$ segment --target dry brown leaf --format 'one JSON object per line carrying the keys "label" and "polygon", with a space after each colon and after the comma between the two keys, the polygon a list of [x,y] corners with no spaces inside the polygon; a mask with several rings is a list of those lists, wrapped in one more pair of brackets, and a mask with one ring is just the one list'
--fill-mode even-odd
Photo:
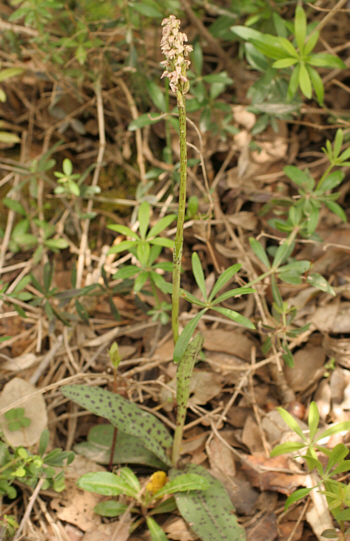
{"label": "dry brown leaf", "polygon": [[320,381],[318,388],[315,393],[314,400],[317,404],[320,417],[320,419],[324,421],[327,417],[330,412],[331,406],[331,391],[330,384],[328,380],[325,379]]}
{"label": "dry brown leaf", "polygon": [[[308,509],[306,513],[306,518],[316,536],[319,541],[325,541],[321,534],[325,529],[333,529],[334,527],[332,518],[328,509],[327,501],[325,495],[320,493],[318,489],[316,489],[311,491],[312,505]],[[313,473],[306,476],[306,486],[309,488],[317,485],[319,480],[317,478]]]}
{"label": "dry brown leaf", "polygon": [[293,531],[293,535],[292,540],[294,541],[298,541],[302,538],[303,530],[303,522],[300,522],[298,525],[296,521],[289,521],[281,523],[278,526],[278,531],[280,539],[289,539]]}
{"label": "dry brown leaf", "polygon": [[6,370],[16,372],[18,372],[26,369],[33,365],[38,359],[36,355],[32,353],[26,353],[28,354],[21,355],[17,357],[14,357],[8,360],[2,360],[1,355],[0,356],[0,365],[2,370]]}
{"label": "dry brown leaf", "polygon": [[246,529],[247,537],[247,541],[272,541],[278,538],[276,515],[273,513],[260,517],[254,525]]}
{"label": "dry brown leaf", "polygon": [[247,446],[250,451],[252,455],[260,455],[265,452],[259,428],[255,420],[252,415],[248,415],[243,429],[242,438],[242,442]]}
{"label": "dry brown leaf", "polygon": [[308,346],[296,352],[294,356],[294,367],[285,366],[284,370],[288,383],[295,392],[302,392],[311,386],[320,379],[322,378],[325,370],[324,366],[326,358],[325,350],[321,347],[315,346]]}
{"label": "dry brown leaf", "polygon": [[208,453],[209,457],[210,466],[214,474],[217,472],[224,475],[233,481],[236,471],[235,464],[232,453],[228,447],[218,438],[214,434],[214,436],[210,443],[209,448],[210,452]]}
{"label": "dry brown leaf", "polygon": [[230,355],[235,356],[247,362],[251,362],[251,349],[255,346],[255,342],[248,336],[239,330],[237,329],[232,329],[228,330],[220,329],[210,330],[208,329],[203,332],[204,340],[204,349],[210,351],[226,353]]}
{"label": "dry brown leaf", "polygon": [[250,468],[247,463],[242,464],[242,468],[245,472],[248,479],[254,487],[260,488],[261,491],[268,490],[285,494],[288,496],[292,494],[296,488],[305,486],[305,476],[300,474],[291,474],[277,471],[283,469],[291,469],[291,465],[289,462],[287,457],[283,456],[268,458],[261,456],[246,456],[247,462],[255,466],[262,466],[271,469],[271,471],[264,471],[260,473]]}
{"label": "dry brown leaf", "polygon": [[[41,435],[47,424],[47,414],[45,401],[40,393],[34,396],[30,396],[19,406],[25,409],[24,416],[30,419],[30,425],[13,432],[8,429],[8,422],[3,414],[0,418],[1,427],[6,438],[11,445],[15,447],[22,446],[29,447],[39,441]],[[20,378],[14,378],[5,385],[0,397],[0,409],[9,407],[17,400],[32,394],[38,390],[30,383]]]}
{"label": "dry brown leaf", "polygon": [[[198,405],[203,405],[220,393],[222,386],[217,376],[213,372],[209,372],[202,370],[194,370],[190,383],[190,390],[191,396],[189,402],[190,403]],[[160,396],[160,400],[162,404],[166,404],[162,407],[167,411],[172,411],[174,405],[173,402],[174,395],[170,390],[170,389],[176,390],[176,380],[175,378],[166,385],[171,389],[163,388],[161,389]]]}
{"label": "dry brown leaf", "polygon": [[172,539],[176,541],[194,541],[198,539],[198,536],[193,532],[190,529],[185,522],[180,516],[176,518],[171,518],[167,520],[163,526],[163,528],[169,539]]}

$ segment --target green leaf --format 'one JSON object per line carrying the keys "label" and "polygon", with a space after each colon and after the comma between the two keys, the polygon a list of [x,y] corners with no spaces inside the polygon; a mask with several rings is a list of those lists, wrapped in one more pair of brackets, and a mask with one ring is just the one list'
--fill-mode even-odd
{"label": "green leaf", "polygon": [[187,324],[181,333],[177,341],[174,349],[173,358],[174,363],[178,364],[182,358],[190,341],[198,322],[200,319],[208,309],[204,308]]}
{"label": "green leaf", "polygon": [[323,276],[317,273],[312,273],[314,274],[310,274],[307,278],[307,282],[311,285],[322,291],[329,293],[334,296],[336,295],[336,294],[333,288]]}
{"label": "green leaf", "polygon": [[119,473],[120,477],[131,487],[132,487],[136,494],[140,493],[141,487],[140,483],[137,477],[130,468],[126,467],[120,469],[118,473]]}
{"label": "green leaf", "polygon": [[339,156],[343,142],[343,138],[344,134],[343,135],[343,130],[339,128],[336,133],[333,146],[333,154],[334,158],[337,158]]}
{"label": "green leaf", "polygon": [[159,113],[155,113],[151,112],[153,113],[148,113],[141,115],[136,119],[131,122],[128,126],[128,130],[131,131],[136,131],[136,130],[155,123],[159,122],[161,119]]}
{"label": "green leaf", "polygon": [[94,508],[94,512],[100,516],[111,517],[115,517],[119,516],[125,512],[128,507],[126,504],[112,500],[108,500],[97,504]]}
{"label": "green leaf", "polygon": [[126,226],[117,224],[113,224],[108,226],[108,230],[109,229],[113,231],[129,237],[133,239],[138,239],[140,238],[137,233],[136,233]]}
{"label": "green leaf", "polygon": [[155,106],[162,112],[166,112],[166,107],[165,98],[163,93],[159,86],[156,84],[154,80],[150,79],[148,79],[146,83],[148,92],[150,97],[152,100]]}
{"label": "green leaf", "polygon": [[320,53],[318,54],[312,55],[308,57],[307,62],[313,66],[320,67],[325,67],[339,69],[346,69],[346,64],[339,58],[330,54],[326,54]]}
{"label": "green leaf", "polygon": [[138,267],[133,265],[129,265],[120,269],[113,275],[113,279],[115,280],[119,279],[123,280],[131,277],[140,272],[140,267]]}
{"label": "green leaf", "polygon": [[65,249],[69,247],[69,242],[64,239],[58,238],[56,239],[49,239],[44,241],[45,246],[46,246],[50,249],[54,250],[58,250]]}
{"label": "green leaf", "polygon": [[284,241],[278,248],[275,254],[272,266],[276,269],[285,261],[290,254],[290,249],[291,247],[288,241]]}
{"label": "green leaf", "polygon": [[148,202],[144,201],[140,206],[138,212],[139,229],[141,238],[144,239],[146,238],[146,233],[149,225],[150,217],[150,206]]}
{"label": "green leaf", "polygon": [[300,63],[299,81],[299,85],[302,92],[308,99],[311,99],[312,95],[312,89],[310,77],[307,69],[304,63]]}
{"label": "green leaf", "polygon": [[184,473],[193,473],[201,476],[208,481],[209,485],[208,489],[204,491],[179,492],[175,496],[178,508],[182,516],[188,523],[193,531],[199,536],[202,541],[243,541],[246,539],[244,529],[238,525],[236,516],[234,514],[235,509],[232,504],[229,496],[222,484],[211,476],[205,468],[191,464],[186,466],[183,471],[173,470],[170,471],[170,480]]}
{"label": "green leaf", "polygon": [[164,425],[153,415],[140,409],[136,404],[130,402],[119,395],[110,392],[104,389],[90,387],[83,385],[68,385],[61,388],[62,394],[77,403],[84,408],[93,413],[109,420],[116,427],[123,432],[139,438],[145,447],[152,452],[166,464],[170,464],[170,461],[163,448],[169,448],[172,444],[172,439]]}
{"label": "green leaf", "polygon": [[26,212],[24,208],[21,203],[17,201],[10,198],[4,198],[3,200],[3,204],[10,209],[22,215],[22,216],[26,216]]}
{"label": "green leaf", "polygon": [[303,8],[298,4],[295,11],[294,32],[295,36],[299,49],[301,53],[304,51],[304,47],[306,35],[306,28],[307,24],[305,12]]}
{"label": "green leaf", "polygon": [[286,442],[286,443],[279,445],[276,446],[270,453],[270,457],[273,457],[288,453],[292,453],[293,452],[298,451],[305,447],[305,444],[296,442]]}
{"label": "green leaf", "polygon": [[[140,439],[118,430],[117,433],[112,463],[115,464],[132,464],[145,465],[160,470],[166,469],[166,465],[142,444]],[[109,465],[114,433],[114,426],[110,424],[98,424],[91,428],[88,435],[87,441],[75,445],[74,450],[80,454],[100,464]]]}
{"label": "green leaf", "polygon": [[336,170],[329,174],[326,178],[319,182],[317,186],[317,190],[320,190],[325,191],[334,189],[337,186],[342,182],[345,176],[344,172],[340,170]]}
{"label": "green leaf", "polygon": [[297,61],[298,61],[300,57],[293,44],[287,39],[283,37],[279,37],[278,39],[280,44],[285,50],[288,54],[288,56],[289,56],[293,58]]}
{"label": "green leaf", "polygon": [[75,302],[75,306],[78,314],[82,321],[87,325],[89,325],[89,316],[88,312],[82,304],[76,298]]}
{"label": "green leaf", "polygon": [[290,263],[278,268],[278,273],[283,272],[288,272],[293,271],[302,274],[308,271],[310,267],[311,263],[309,261],[305,260],[302,260],[298,261],[294,261]]}
{"label": "green leaf", "polygon": [[112,246],[108,251],[107,255],[119,253],[123,251],[128,250],[133,247],[135,247],[135,241],[129,240],[131,241],[124,241],[117,245]]}
{"label": "green leaf", "polygon": [[170,481],[163,487],[158,491],[157,491],[155,496],[157,499],[167,494],[174,494],[178,492],[185,492],[193,490],[207,490],[209,487],[209,483],[207,479],[200,475],[193,473],[185,473],[179,475]]}
{"label": "green leaf", "polygon": [[236,312],[230,309],[229,309],[222,307],[216,307],[216,306],[212,308],[213,310],[218,312],[227,317],[233,321],[239,324],[251,329],[255,329],[255,326],[250,320]]}
{"label": "green leaf", "polygon": [[216,83],[221,83],[227,85],[229,85],[233,83],[233,81],[227,74],[225,71],[217,74],[211,74],[203,76],[202,79],[204,81],[211,84]]}
{"label": "green leaf", "polygon": [[309,179],[310,177],[308,173],[294,166],[286,166],[283,170],[287,177],[291,179],[294,183],[301,187],[303,187],[308,184]]}
{"label": "green leaf", "polygon": [[141,291],[148,278],[149,274],[146,270],[145,272],[141,272],[137,277],[134,283],[133,290],[136,293]]}
{"label": "green leaf", "polygon": [[247,287],[240,287],[242,288],[237,288],[226,292],[215,299],[212,303],[213,306],[233,297],[238,296],[245,294],[253,293],[257,290]]}
{"label": "green leaf", "polygon": [[309,494],[313,489],[314,488],[305,488],[297,490],[292,494],[292,495],[288,497],[285,505],[285,513],[290,506],[290,505],[303,498]]}
{"label": "green leaf", "polygon": [[291,66],[296,64],[298,61],[298,59],[289,57],[289,58],[280,59],[276,61],[272,64],[272,67],[276,69],[283,69]]}
{"label": "green leaf", "polygon": [[[335,513],[335,517],[338,522],[341,521],[349,521],[350,519],[350,509],[348,508]],[[337,535],[336,540],[338,537]]]}
{"label": "green leaf", "polygon": [[176,219],[176,214],[172,214],[170,215],[165,216],[154,225],[149,232],[147,236],[147,239],[149,239],[156,236],[165,229]]}
{"label": "green leaf", "polygon": [[172,239],[161,237],[157,237],[153,239],[148,242],[153,245],[158,246],[166,247],[172,249],[174,246],[174,242]]}
{"label": "green leaf", "polygon": [[0,71],[0,82],[2,82],[9,79],[17,76],[21,74],[25,71],[23,68],[15,67],[11,67],[13,68],[5,68]]}
{"label": "green leaf", "polygon": [[299,84],[300,63],[298,63],[292,73],[289,84],[287,94],[287,101],[291,101],[295,94],[298,88]]}
{"label": "green leaf", "polygon": [[307,56],[310,54],[316,45],[318,41],[320,33],[318,32],[320,31],[316,31],[314,32],[308,37],[304,47],[304,55]]}
{"label": "green leaf", "polygon": [[308,420],[308,424],[310,432],[310,440],[313,441],[313,439],[317,431],[319,422],[319,414],[317,404],[313,401],[312,401],[309,408]]}
{"label": "green leaf", "polygon": [[153,18],[158,18],[163,17],[163,14],[154,7],[146,4],[144,3],[133,3],[132,5],[132,9],[148,17]]}
{"label": "green leaf", "polygon": [[67,158],[66,157],[63,161],[62,168],[63,171],[66,176],[68,176],[72,175],[73,171],[73,166],[71,160],[70,160]]}
{"label": "green leaf", "polygon": [[300,436],[300,437],[303,441],[307,442],[307,438],[306,437],[303,433],[299,425],[294,417],[284,409],[280,407],[277,407],[277,409],[282,418],[285,422],[296,434]]}
{"label": "green leaf", "polygon": [[251,237],[250,236],[249,241],[250,245],[253,251],[260,261],[261,261],[269,270],[271,266],[267,255],[263,247],[260,242],[259,242],[255,239]]}
{"label": "green leaf", "polygon": [[177,510],[177,507],[176,502],[174,496],[171,496],[171,497],[164,500],[155,506],[153,509],[149,510],[150,515],[167,513],[171,513],[176,510]]}
{"label": "green leaf", "polygon": [[321,106],[323,105],[324,97],[324,86],[321,78],[318,73],[315,69],[308,65],[307,66],[307,70],[309,74],[312,85],[315,91],[318,102]]}
{"label": "green leaf", "polygon": [[114,496],[122,494],[135,498],[137,494],[133,488],[128,485],[128,483],[119,476],[113,473],[107,472],[92,472],[84,475],[78,479],[77,484],[78,487],[89,492],[93,492],[107,496]]}
{"label": "green leaf", "polygon": [[[338,444],[333,448],[329,458],[328,463],[326,469],[326,474],[328,474],[333,467],[337,464],[341,464],[345,461],[344,460],[348,454],[348,449],[344,444],[340,443],[341,444]],[[332,473],[332,476],[334,476],[334,473]]]}
{"label": "green leaf", "polygon": [[168,541],[168,538],[162,529],[153,518],[148,516],[146,519],[147,525],[150,532],[151,538],[152,541]]}
{"label": "green leaf", "polygon": [[222,287],[224,287],[227,282],[241,269],[242,265],[240,264],[236,264],[232,266],[231,266],[224,271],[219,277],[214,285],[209,297],[209,301],[212,301],[215,296]]}
{"label": "green leaf", "polygon": [[204,273],[201,264],[198,254],[195,251],[192,255],[192,268],[194,277],[197,284],[200,290],[205,301],[207,301],[208,300],[206,290]]}
{"label": "green leaf", "polygon": [[326,201],[325,203],[328,208],[334,213],[342,219],[342,221],[346,223],[347,222],[347,218],[345,213],[341,206],[340,205],[333,201]]}
{"label": "green leaf", "polygon": [[350,430],[350,421],[344,421],[346,422],[342,422],[338,423],[332,427],[329,428],[320,434],[318,434],[314,441],[316,442],[324,438],[337,434],[341,432],[346,432]]}
{"label": "green leaf", "polygon": [[191,55],[191,59],[193,64],[194,69],[197,75],[201,75],[202,71],[203,63],[203,54],[201,45],[199,41],[196,41],[193,46],[193,51]]}

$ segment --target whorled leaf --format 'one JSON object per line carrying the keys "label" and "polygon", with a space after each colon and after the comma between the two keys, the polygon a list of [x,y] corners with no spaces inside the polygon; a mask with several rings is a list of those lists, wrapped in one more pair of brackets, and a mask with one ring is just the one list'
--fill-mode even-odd
{"label": "whorled leaf", "polygon": [[61,388],[62,394],[96,415],[106,418],[115,426],[123,432],[139,438],[145,447],[156,455],[165,464],[170,465],[170,460],[163,449],[172,446],[172,438],[162,423],[153,415],[140,409],[136,404],[130,402],[119,395],[100,388],[94,388],[84,385],[68,385]]}

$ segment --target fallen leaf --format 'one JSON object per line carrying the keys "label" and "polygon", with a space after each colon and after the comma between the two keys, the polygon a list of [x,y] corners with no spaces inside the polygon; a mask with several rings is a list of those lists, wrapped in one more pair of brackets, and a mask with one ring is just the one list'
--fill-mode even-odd
{"label": "fallen leaf", "polygon": [[293,357],[294,359],[294,367],[285,366],[284,369],[285,375],[288,383],[295,392],[302,392],[311,386],[320,379],[322,378],[325,370],[324,366],[326,359],[326,355],[324,349],[318,346],[306,346],[306,347],[296,352]]}
{"label": "fallen leaf", "polygon": [[[25,409],[24,416],[30,419],[30,423],[28,427],[23,427],[19,430],[11,431],[8,428],[8,422],[3,414],[0,418],[0,422],[1,428],[8,442],[15,447],[22,446],[29,447],[37,443],[40,439],[40,437],[47,424],[47,414],[45,401],[40,393],[33,396],[29,396],[27,400],[23,401],[20,406]],[[30,383],[25,380],[15,377],[5,385],[0,397],[0,409],[8,407],[19,399],[32,394],[38,390]]]}
{"label": "fallen leaf", "polygon": [[288,496],[292,494],[296,488],[305,486],[305,476],[297,473],[293,474],[285,473],[277,470],[286,469],[291,469],[291,465],[287,457],[283,456],[268,458],[261,456],[247,456],[245,460],[253,466],[262,466],[271,469],[271,471],[264,471],[260,473],[254,469],[250,468],[248,464],[244,463],[242,467],[248,479],[254,487],[256,487],[263,491],[268,491],[279,492]]}
{"label": "fallen leaf", "polygon": [[254,340],[239,330],[234,329],[230,330],[219,329],[211,330],[207,329],[203,331],[204,341],[204,350],[226,353],[233,356],[233,355],[247,362],[251,362],[251,353],[252,347],[256,346]]}
{"label": "fallen leaf", "polygon": [[276,540],[278,536],[276,516],[274,513],[270,513],[270,514],[263,516],[255,522],[253,526],[247,528],[246,532],[247,534],[247,541],[271,541]]}
{"label": "fallen leaf", "polygon": [[252,455],[261,454],[265,452],[263,444],[258,425],[252,415],[248,415],[243,429],[242,438],[242,442],[247,446],[250,451]]}
{"label": "fallen leaf", "polygon": [[[311,491],[312,505],[308,509],[306,513],[306,519],[312,528],[314,533],[319,541],[325,541],[321,534],[325,529],[334,529],[333,521],[329,511],[325,495],[320,493],[318,489],[316,489]],[[318,485],[318,480],[314,473],[306,476],[306,486],[309,488]]]}
{"label": "fallen leaf", "polygon": [[8,360],[2,360],[0,355],[0,363],[1,369],[15,372],[19,372],[28,368],[34,364],[38,359],[36,355],[32,353],[29,353],[18,356],[19,357],[14,357]]}
{"label": "fallen leaf", "polygon": [[[203,405],[220,393],[222,386],[217,376],[212,372],[201,370],[194,370],[190,383],[190,392],[191,394],[189,402],[190,403],[198,405]],[[163,409],[166,411],[172,411],[174,404],[174,400],[175,396],[170,389],[176,390],[176,377],[166,384],[168,388],[162,388],[160,395],[160,400],[163,405]]]}

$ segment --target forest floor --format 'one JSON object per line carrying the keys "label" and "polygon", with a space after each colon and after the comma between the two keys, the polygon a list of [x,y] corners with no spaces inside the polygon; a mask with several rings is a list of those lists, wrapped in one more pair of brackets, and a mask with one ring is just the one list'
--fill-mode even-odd
{"label": "forest floor", "polygon": [[[50,437],[48,449],[74,450],[77,458],[66,469],[66,489],[58,493],[51,488],[37,492],[31,501],[33,490],[16,478],[16,499],[2,498],[0,516],[13,515],[22,528],[21,540],[108,541],[118,519],[102,518],[92,510],[105,497],[76,488],[76,480],[85,473],[109,468],[110,436],[103,438],[106,421],[83,410],[60,394],[60,386],[73,382],[113,389],[114,376],[107,349],[117,340],[122,360],[118,369],[116,391],[159,417],[172,432],[175,425],[173,343],[170,321],[155,320],[148,312],[159,308],[147,282],[137,294],[114,274],[126,263],[138,264],[133,253],[107,254],[126,237],[107,228],[111,223],[136,228],[139,204],[147,199],[152,205],[151,225],[177,208],[179,145],[177,131],[163,121],[137,125],[138,118],[151,112],[162,114],[155,106],[165,83],[159,80],[161,55],[154,46],[160,42],[160,21],[144,26],[142,39],[135,30],[139,67],[144,62],[144,74],[125,66],[129,43],[118,46],[119,34],[112,28],[91,31],[86,63],[81,67],[72,55],[75,75],[64,70],[35,42],[38,30],[8,18],[15,8],[0,6],[0,27],[4,32],[0,54],[3,68],[21,68],[22,73],[2,83],[8,100],[0,104],[2,130],[17,135],[14,139],[3,137],[0,144],[0,230],[2,237],[0,252],[0,335],[0,413],[4,441],[13,449],[23,446],[37,453],[38,432],[48,426]],[[273,295],[269,278],[256,285],[256,293],[223,303],[255,323],[256,330],[248,330],[216,312],[208,311],[198,325],[204,337],[204,352],[194,370],[182,452],[183,461],[204,466],[225,485],[249,541],[314,541],[335,524],[324,497],[317,490],[285,511],[285,499],[295,490],[317,482],[315,474],[307,474],[303,465],[288,454],[270,458],[272,447],[292,438],[275,407],[284,406],[305,430],[311,400],[317,404],[323,429],[350,418],[350,227],[324,205],[320,213],[316,239],[297,236],[292,258],[312,262],[312,272],[321,274],[333,287],[336,295],[315,288],[303,276],[299,285],[279,281],[280,296],[297,312],[291,326],[296,329],[309,325],[299,336],[287,339],[295,367],[285,365],[280,346],[287,330],[272,311]],[[219,99],[231,114],[230,131],[222,128],[223,108],[211,109],[188,112],[188,191],[195,212],[188,211],[185,229],[182,287],[199,296],[191,269],[191,253],[199,253],[208,292],[221,272],[236,263],[243,264],[235,283],[238,288],[267,271],[252,250],[248,239],[253,236],[271,255],[286,236],[269,221],[283,215],[284,207],[275,200],[298,198],[298,190],[282,169],[291,164],[319,181],[328,165],[322,149],[340,127],[349,134],[350,105],[349,70],[319,70],[325,86],[324,106],[303,97],[298,111],[257,133],[253,130],[259,116],[249,109],[248,91],[261,75],[246,64],[237,42],[221,40],[206,30],[218,17],[213,5],[198,2],[199,18],[185,1],[182,23],[190,42],[202,43],[203,75],[224,73],[235,82],[223,84]],[[349,48],[348,11],[336,11],[323,31],[318,50],[344,54]],[[4,412],[29,394],[33,400],[31,424],[8,434]],[[188,541],[199,539],[176,512],[163,515],[160,523],[169,540]],[[103,48],[94,39],[117,51],[119,71],[107,69],[95,85],[88,76],[98,70]],[[64,159],[71,162],[81,194],[58,182]],[[339,204],[349,215],[350,176],[344,166],[345,177],[339,188]],[[150,541],[149,533],[141,526],[136,531],[120,530],[118,541]],[[308,21],[321,22],[335,3],[318,2]],[[180,322],[183,327],[199,310],[182,300]],[[154,470],[146,464],[137,464],[134,469],[144,482]],[[325,441],[327,448],[350,441],[348,432]],[[171,263],[172,251],[165,247],[158,260]],[[262,347],[267,335],[272,336],[273,348],[263,354]],[[159,292],[161,302],[171,303],[170,295]],[[162,235],[174,239],[174,224]],[[86,444],[92,427],[102,427]],[[163,157],[167,143],[172,159]],[[9,51],[10,34],[17,37]],[[283,16],[292,21],[293,9]],[[170,93],[170,106],[175,106],[174,94]],[[217,2],[225,10],[230,2]],[[24,516],[30,502],[31,514]],[[79,69],[87,76],[78,78]]]}

